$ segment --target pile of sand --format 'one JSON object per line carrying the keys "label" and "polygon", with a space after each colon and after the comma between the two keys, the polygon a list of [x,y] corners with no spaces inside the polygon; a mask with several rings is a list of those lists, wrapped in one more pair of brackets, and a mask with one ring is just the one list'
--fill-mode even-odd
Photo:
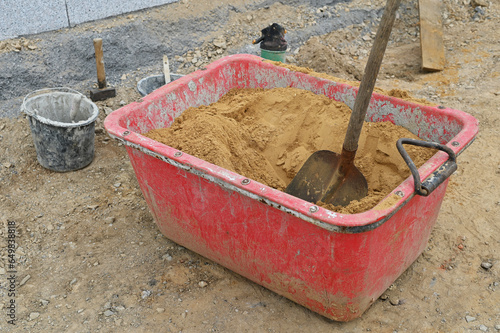
{"label": "pile of sand", "polygon": [[[208,106],[186,109],[170,128],[156,129],[144,134],[150,138],[279,190],[284,190],[308,157],[315,151],[325,149],[340,153],[351,111],[344,103],[334,101],[325,96],[294,88],[277,88],[268,90],[260,89],[234,89],[224,96],[219,101]],[[400,137],[417,138],[406,129],[387,122],[382,123],[365,123],[360,139],[355,163],[367,180],[369,188],[369,195],[359,202],[353,202],[347,207],[327,207],[341,213],[355,213],[369,210],[411,174],[396,148],[396,142]],[[410,146],[406,147],[417,167],[421,165],[435,153],[431,150]]]}

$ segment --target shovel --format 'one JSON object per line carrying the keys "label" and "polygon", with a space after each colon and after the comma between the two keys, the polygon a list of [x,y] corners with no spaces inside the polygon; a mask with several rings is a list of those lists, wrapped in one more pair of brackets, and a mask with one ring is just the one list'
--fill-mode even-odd
{"label": "shovel", "polygon": [[341,154],[326,150],[317,151],[310,156],[287,187],[285,192],[307,201],[315,203],[319,201],[328,204],[346,206],[353,200],[359,200],[367,195],[368,187],[365,177],[354,165],[354,160],[358,146],[359,138],[369,103],[395,18],[401,0],[388,0],[375,39],[356,98],[346,134]]}

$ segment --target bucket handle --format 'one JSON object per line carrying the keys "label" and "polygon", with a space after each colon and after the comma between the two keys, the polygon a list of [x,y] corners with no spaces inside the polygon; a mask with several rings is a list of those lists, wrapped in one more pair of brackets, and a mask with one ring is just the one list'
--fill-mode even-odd
{"label": "bucket handle", "polygon": [[38,94],[55,91],[72,93],[83,96],[82,97],[82,98],[86,98],[86,96],[78,91],[75,90],[70,88],[64,87],[56,87],[52,88],[46,88],[40,89],[33,91],[25,96],[21,107],[24,112],[29,115],[32,116],[37,114],[37,110],[35,109],[33,113],[32,110],[28,110],[26,107],[26,103],[28,99],[33,97]]}
{"label": "bucket handle", "polygon": [[[408,166],[413,176],[415,191],[418,195],[425,196],[429,195],[442,183],[457,170],[456,155],[453,150],[445,145],[434,142],[429,142],[421,140],[417,140],[408,138],[402,138],[397,141],[396,146],[402,157]],[[449,155],[449,159],[445,162],[427,178],[422,182],[417,168],[412,160],[404,148],[402,144],[408,144],[423,147],[437,149],[445,152]]]}

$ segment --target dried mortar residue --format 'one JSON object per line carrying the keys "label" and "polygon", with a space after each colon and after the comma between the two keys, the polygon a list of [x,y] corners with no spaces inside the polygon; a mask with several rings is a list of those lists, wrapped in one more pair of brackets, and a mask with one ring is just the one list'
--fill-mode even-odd
{"label": "dried mortar residue", "polygon": [[[152,130],[144,135],[150,138],[279,190],[284,190],[308,157],[316,151],[325,149],[340,153],[351,112],[350,108],[343,103],[334,101],[323,95],[317,95],[309,91],[293,88],[275,88],[266,90],[262,89],[233,89],[218,101],[210,105],[187,109],[175,121],[171,127]],[[418,138],[406,129],[387,122],[370,123],[366,122],[363,127],[355,163],[367,180],[369,188],[369,195],[362,200],[352,202],[346,207],[325,207],[341,213],[359,213],[372,208],[411,174],[396,147],[396,140],[402,137]],[[404,146],[418,167],[433,155],[435,151],[412,146]]]}

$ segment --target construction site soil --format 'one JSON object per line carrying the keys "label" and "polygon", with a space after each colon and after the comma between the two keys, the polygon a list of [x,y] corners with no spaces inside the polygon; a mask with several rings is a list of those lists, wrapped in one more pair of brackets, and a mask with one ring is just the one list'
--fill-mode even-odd
{"label": "construction site soil", "polygon": [[[500,117],[500,46],[498,37],[500,2],[480,0],[444,0],[442,9],[446,65],[444,71],[428,73],[421,71],[418,5],[417,0],[404,0],[400,8],[377,82],[377,88],[470,113],[480,121],[480,131],[474,143],[458,157],[458,170],[452,177],[435,227],[425,251],[359,319],[345,323],[331,321],[266,289],[167,239],[159,231],[147,207],[123,145],[108,136],[101,124],[108,113],[141,98],[135,87],[139,79],[162,72],[162,55],[168,55],[173,73],[188,74],[225,55],[240,53],[259,54],[258,46],[250,44],[268,24],[276,22],[287,28],[287,63],[351,81],[360,81],[385,2],[379,1],[278,1],[269,0],[201,1],[183,0],[175,3],[61,30],[0,42],[0,332],[412,332],[500,331],[500,222],[500,152],[498,148]],[[88,167],[74,172],[56,173],[39,166],[28,122],[19,111],[23,97],[38,88],[64,86],[86,93],[96,82],[94,53],[92,38],[103,38],[105,63],[109,83],[117,88],[117,97],[97,103],[101,112],[96,124],[95,158]],[[15,296],[9,296],[9,261],[14,257],[16,267]],[[9,257],[8,239],[14,233],[16,245],[14,255]],[[12,298],[15,302],[15,325],[8,323]]]}

